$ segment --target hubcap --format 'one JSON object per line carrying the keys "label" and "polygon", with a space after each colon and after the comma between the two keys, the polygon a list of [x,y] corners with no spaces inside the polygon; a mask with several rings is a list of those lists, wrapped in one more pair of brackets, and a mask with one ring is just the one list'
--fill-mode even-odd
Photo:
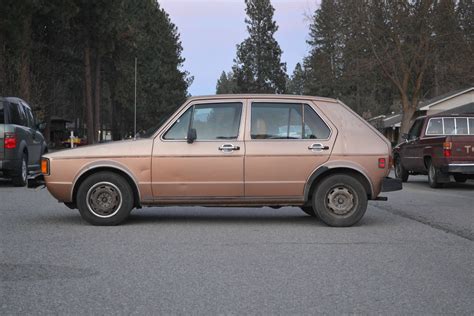
{"label": "hubcap", "polygon": [[27,165],[25,160],[23,160],[22,163],[22,177],[23,181],[26,181],[27,175]]}
{"label": "hubcap", "polygon": [[354,209],[355,203],[355,199],[354,195],[350,189],[343,186],[339,186],[332,189],[328,192],[326,202],[328,207],[331,212],[337,215],[343,216],[348,214]]}
{"label": "hubcap", "polygon": [[87,205],[90,211],[95,215],[102,218],[108,218],[113,216],[117,213],[121,206],[122,202],[122,194],[118,187],[112,183],[108,182],[99,182],[92,186],[87,193],[86,199]]}

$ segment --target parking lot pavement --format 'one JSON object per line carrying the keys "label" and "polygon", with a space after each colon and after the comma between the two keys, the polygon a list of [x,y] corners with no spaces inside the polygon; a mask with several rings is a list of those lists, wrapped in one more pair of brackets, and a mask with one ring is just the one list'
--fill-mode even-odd
{"label": "parking lot pavement", "polygon": [[95,227],[85,224],[77,213],[56,202],[45,190],[34,191],[11,187],[0,181],[0,314],[242,314],[313,314],[317,313],[410,314],[474,314],[474,250],[472,238],[473,202],[473,185],[469,184],[433,191],[419,178],[414,177],[405,187],[405,191],[391,193],[388,202],[371,202],[366,215],[358,226],[347,228],[329,228],[307,216],[297,208],[275,209],[175,207],[135,210],[128,224],[116,227]]}

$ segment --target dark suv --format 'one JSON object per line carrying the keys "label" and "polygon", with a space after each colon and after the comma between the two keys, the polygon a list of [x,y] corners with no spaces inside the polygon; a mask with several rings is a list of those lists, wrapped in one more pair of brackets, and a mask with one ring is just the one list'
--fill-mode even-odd
{"label": "dark suv", "polygon": [[47,146],[43,136],[39,131],[30,107],[26,102],[18,98],[10,97],[4,98],[0,97],[0,173],[5,177],[12,178],[14,185],[18,186],[22,186],[26,185],[28,170],[40,169],[40,159],[42,155],[47,152]]}

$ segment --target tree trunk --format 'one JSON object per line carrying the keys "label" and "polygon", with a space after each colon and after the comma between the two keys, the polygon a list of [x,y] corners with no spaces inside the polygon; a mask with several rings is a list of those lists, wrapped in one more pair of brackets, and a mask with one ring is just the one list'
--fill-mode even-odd
{"label": "tree trunk", "polygon": [[85,86],[86,116],[87,132],[87,136],[88,144],[92,144],[95,143],[94,130],[94,123],[92,99],[92,82],[90,52],[89,42],[87,39],[84,48],[84,64]]}
{"label": "tree trunk", "polygon": [[400,130],[398,142],[401,142],[402,140],[401,138],[403,134],[407,134],[411,126],[411,123],[413,119],[414,114],[416,110],[416,104],[414,105],[410,102],[407,95],[401,95],[402,101],[402,106],[403,112]]}
{"label": "tree trunk", "polygon": [[94,141],[97,142],[98,140],[100,129],[101,124],[100,123],[100,112],[101,82],[101,58],[99,52],[99,50],[97,50],[96,60],[95,79],[95,88],[94,121]]}
{"label": "tree trunk", "polygon": [[24,28],[23,35],[23,44],[21,48],[20,55],[19,81],[19,93],[21,98],[28,102],[32,101],[31,100],[31,96],[30,89],[31,91],[30,70],[30,62],[31,40],[31,21],[32,17],[30,15],[23,20]]}

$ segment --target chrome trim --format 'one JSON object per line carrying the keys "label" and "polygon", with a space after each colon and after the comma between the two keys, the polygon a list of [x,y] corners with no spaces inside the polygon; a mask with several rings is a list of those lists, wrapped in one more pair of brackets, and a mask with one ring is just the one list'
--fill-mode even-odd
{"label": "chrome trim", "polygon": [[474,163],[468,163],[466,164],[448,164],[448,166],[464,167],[465,166],[472,167],[470,166],[474,167]]}

